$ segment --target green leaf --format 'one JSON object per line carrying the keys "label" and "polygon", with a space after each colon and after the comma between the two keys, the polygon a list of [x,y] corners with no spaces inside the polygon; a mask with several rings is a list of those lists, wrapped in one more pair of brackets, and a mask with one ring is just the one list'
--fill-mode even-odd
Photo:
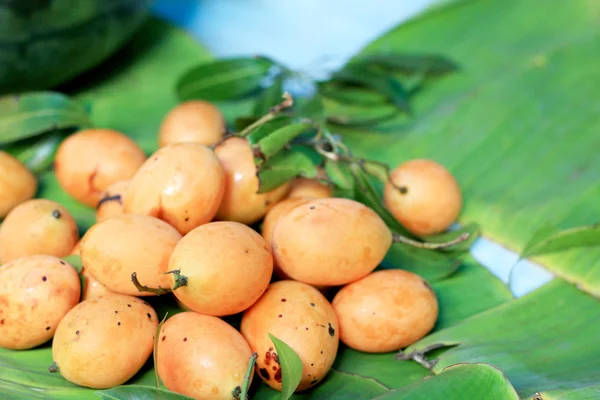
{"label": "green leaf", "polygon": [[283,86],[285,78],[283,74],[278,74],[273,80],[272,84],[268,86],[258,97],[254,106],[253,111],[253,116],[260,117],[269,113],[270,109],[277,104],[281,103],[284,91]]}
{"label": "green leaf", "polygon": [[356,64],[364,66],[373,66],[383,68],[395,72],[400,72],[406,74],[421,74],[425,76],[437,76],[457,71],[459,69],[458,65],[448,58],[442,55],[436,54],[426,54],[382,53],[380,54],[371,54],[364,56],[360,56],[351,61],[351,64]]}
{"label": "green leaf", "polygon": [[424,249],[401,243],[396,243],[392,245],[381,264],[380,268],[385,269],[402,269],[417,273],[427,280],[434,281],[444,279],[453,275],[459,268],[461,264],[460,259],[441,252]]}
{"label": "green leaf", "polygon": [[600,309],[598,300],[578,290],[561,279],[556,279],[530,294],[480,314],[428,336],[405,350],[407,354],[422,352],[435,343],[450,347],[437,356],[437,362],[433,368],[433,373],[441,373],[445,367],[461,362],[483,362],[491,364],[503,371],[523,399],[537,392],[559,389],[577,389],[597,384],[597,378],[600,374],[600,349],[597,345],[597,340],[600,335],[600,325],[589,321],[600,321]]}
{"label": "green leaf", "polygon": [[313,124],[311,123],[294,123],[280,128],[270,133],[259,141],[254,147],[254,148],[259,150],[262,158],[268,159],[280,152],[283,149],[293,140],[302,134],[314,129]]}
{"label": "green leaf", "polygon": [[292,117],[280,115],[254,129],[248,134],[247,138],[250,144],[251,145],[255,145],[275,131],[280,129],[292,123]]}
{"label": "green leaf", "polygon": [[238,57],[240,58],[221,59],[196,66],[181,77],[177,85],[177,92],[180,100],[185,101],[195,99],[201,99],[209,101],[235,100],[247,96],[260,89],[263,82],[267,77],[271,68],[276,65],[269,59],[262,57]]}
{"label": "green leaf", "polygon": [[104,400],[158,400],[156,399],[165,400],[188,400],[193,398],[162,389],[160,389],[139,385],[125,385],[109,389],[97,391],[94,393]]}
{"label": "green leaf", "polygon": [[278,355],[282,373],[282,383],[281,400],[286,400],[291,397],[298,386],[302,378],[303,365],[301,360],[294,350],[281,340],[269,333],[269,336],[274,345]]}
{"label": "green leaf", "polygon": [[48,170],[52,167],[56,152],[60,144],[73,130],[69,129],[63,130],[55,130],[44,133],[38,136],[18,141],[2,147],[2,150],[12,155],[23,163],[35,174],[40,174]]}
{"label": "green leaf", "polygon": [[297,177],[315,178],[318,172],[316,167],[312,160],[306,155],[298,151],[293,150],[284,150],[265,162],[261,165],[258,174],[260,184],[259,193],[263,193],[268,192]]}
{"label": "green leaf", "polygon": [[302,97],[294,99],[294,103],[293,110],[295,116],[299,118],[305,118],[310,119],[316,123],[324,127],[326,120],[326,112],[324,108],[323,99],[319,94],[306,98],[302,98]]}
{"label": "green leaf", "polygon": [[332,77],[333,81],[345,82],[363,85],[373,89],[383,94],[400,109],[406,112],[410,112],[410,108],[408,102],[408,95],[403,86],[399,81],[389,74],[383,74],[375,72],[361,65],[349,64],[341,70],[334,73]]}
{"label": "green leaf", "polygon": [[477,399],[487,398],[496,400],[520,400],[514,388],[500,370],[489,364],[478,363],[476,364],[457,364],[448,367],[439,375],[400,389],[391,391],[372,400],[415,400],[446,399],[450,400]]}
{"label": "green leaf", "polygon": [[353,175],[347,163],[340,162],[327,159],[325,161],[324,169],[327,176],[336,187],[347,191],[351,193],[353,198],[355,184]]}
{"label": "green leaf", "polygon": [[328,121],[334,124],[356,126],[372,125],[389,120],[397,116],[398,110],[394,105],[385,103],[381,104],[373,105],[351,104],[343,103],[327,98],[323,98],[322,102]]}
{"label": "green leaf", "polygon": [[64,260],[70,264],[76,270],[78,274],[80,274],[83,268],[83,264],[80,256],[76,255],[70,255],[63,257],[63,261]]}
{"label": "green leaf", "polygon": [[81,105],[64,94],[56,92],[44,91],[40,92],[31,92],[15,95],[7,95],[0,98],[0,145],[6,144],[36,136],[47,131],[73,127],[84,128],[91,127],[87,112]]}
{"label": "green leaf", "polygon": [[521,256],[522,258],[526,258],[543,254],[563,251],[574,248],[600,245],[600,224],[584,226],[561,230],[550,225],[546,225],[541,227],[526,244]]}
{"label": "green leaf", "polygon": [[332,82],[328,81],[319,83],[319,93],[323,96],[344,104],[372,105],[380,105],[388,102],[388,98],[383,94],[372,89],[359,86],[354,86],[344,85],[338,82]]}
{"label": "green leaf", "polygon": [[535,400],[592,400],[598,397],[598,393],[600,393],[600,385],[592,385],[576,389],[558,389],[546,392],[546,391],[540,393],[538,399],[532,398]]}

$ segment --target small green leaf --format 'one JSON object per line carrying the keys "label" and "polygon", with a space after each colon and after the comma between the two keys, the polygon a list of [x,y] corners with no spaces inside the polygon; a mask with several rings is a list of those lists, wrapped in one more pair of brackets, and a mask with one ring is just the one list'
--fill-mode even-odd
{"label": "small green leaf", "polygon": [[410,74],[422,74],[426,76],[434,76],[441,75],[457,71],[460,67],[451,60],[440,55],[430,54],[372,54],[363,56],[352,61],[350,64],[354,64],[366,66],[375,66],[394,71]]}
{"label": "small green leaf", "polygon": [[273,156],[279,152],[294,139],[303,133],[314,129],[313,124],[311,123],[294,123],[275,130],[259,141],[254,147],[254,149],[258,149],[262,158],[267,159]]}
{"label": "small green leaf", "polygon": [[593,246],[600,246],[600,224],[596,224],[561,230],[548,224],[541,227],[526,244],[520,258],[526,258],[539,255],[564,251],[573,248]]}
{"label": "small green leaf", "polygon": [[298,177],[315,178],[318,172],[316,166],[309,157],[301,152],[293,150],[284,150],[262,164],[259,170],[258,175],[260,183],[259,193],[263,193],[268,192],[278,187],[291,179]]}
{"label": "small green leaf", "polygon": [[177,92],[180,100],[185,101],[195,99],[201,99],[209,101],[219,101],[240,99],[260,89],[263,82],[267,77],[271,69],[276,64],[272,61],[263,57],[240,57],[223,59],[199,65],[186,73],[181,77],[177,85]]}
{"label": "small green leaf", "polygon": [[83,129],[91,126],[88,114],[82,105],[59,92],[40,91],[42,92],[29,92],[17,95],[11,95],[0,97],[0,145],[6,144],[33,137],[52,130],[75,127]]}
{"label": "small green leaf", "polygon": [[281,400],[286,400],[291,397],[298,386],[302,378],[302,373],[303,369],[302,362],[294,350],[285,343],[271,334],[269,332],[269,336],[275,347],[280,363],[282,371],[282,383]]}
{"label": "small green leaf", "polygon": [[348,164],[344,163],[345,162],[334,161],[330,159],[326,159],[324,169],[327,176],[336,187],[342,189],[349,191],[354,192],[354,178],[349,168]]}
{"label": "small green leaf", "polygon": [[56,152],[60,144],[68,134],[72,133],[73,129],[67,129],[63,130],[56,130],[43,133],[42,135],[14,142],[2,148],[2,150],[12,155],[28,167],[29,170],[38,175],[48,170],[52,167]]}
{"label": "small green leaf", "polygon": [[274,106],[282,102],[284,78],[283,74],[280,74],[274,78],[272,85],[267,87],[258,97],[254,106],[253,113],[254,116],[259,117],[269,113],[270,109]]}
{"label": "small green leaf", "polygon": [[384,269],[401,269],[413,272],[432,282],[448,278],[454,274],[459,268],[461,264],[461,259],[438,251],[424,249],[401,243],[394,243],[390,248],[379,268]]}
{"label": "small green leaf", "polygon": [[78,274],[80,274],[83,268],[83,264],[80,256],[78,255],[69,255],[62,258],[64,260],[68,263],[76,270]]}
{"label": "small green leaf", "polygon": [[334,82],[326,82],[322,82],[319,86],[319,92],[323,96],[344,104],[369,105],[380,105],[388,102],[387,96],[369,88],[344,85]]}
{"label": "small green leaf", "polygon": [[260,141],[265,138],[273,132],[286,126],[292,123],[292,118],[287,116],[277,116],[277,117],[259,126],[251,131],[246,138],[249,141],[250,145],[255,145]]}
{"label": "small green leaf", "polygon": [[349,104],[342,103],[328,98],[323,98],[322,102],[328,121],[334,124],[343,125],[360,126],[373,125],[393,118],[398,115],[398,109],[393,105],[388,103],[375,105]]}
{"label": "small green leaf", "polygon": [[408,102],[408,95],[402,84],[395,78],[388,74],[381,74],[373,71],[361,65],[350,64],[341,70],[333,74],[333,81],[353,83],[362,85],[373,89],[383,94],[400,109],[406,112],[410,112],[410,108]]}
{"label": "small green leaf", "polygon": [[158,325],[155,331],[155,334],[153,348],[153,359],[155,374],[155,380],[156,388],[160,390],[160,379],[157,366],[158,346],[160,337],[160,333],[165,322],[166,322],[168,315],[168,311]]}

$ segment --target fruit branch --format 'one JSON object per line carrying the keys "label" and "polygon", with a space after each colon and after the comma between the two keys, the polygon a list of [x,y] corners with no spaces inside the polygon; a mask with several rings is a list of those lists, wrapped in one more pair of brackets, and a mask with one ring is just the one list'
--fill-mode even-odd
{"label": "fruit branch", "polygon": [[447,242],[439,243],[431,243],[429,242],[425,243],[410,239],[404,236],[397,233],[392,233],[392,239],[393,243],[401,243],[410,245],[416,247],[433,250],[444,249],[461,243],[465,241],[470,237],[469,233],[465,232],[456,238]]}
{"label": "fruit branch", "polygon": [[291,107],[294,103],[292,97],[289,93],[285,92],[283,95],[284,100],[280,103],[271,108],[269,112],[242,130],[237,136],[244,137],[251,133],[255,129],[262,125],[271,120],[276,116],[282,111],[287,108]]}
{"label": "fruit branch", "polygon": [[147,292],[156,294],[157,296],[169,293],[183,286],[187,286],[188,282],[188,278],[185,276],[180,274],[180,270],[174,270],[163,273],[166,274],[173,274],[175,283],[172,288],[163,288],[159,286],[158,288],[152,288],[146,285],[142,285],[139,281],[137,277],[137,273],[135,272],[132,273],[131,278],[132,282],[138,290],[140,292]]}
{"label": "fruit branch", "polygon": [[255,363],[258,355],[256,352],[251,355],[246,373],[245,373],[243,385],[241,389],[240,393],[238,397],[241,400],[246,400],[248,397],[248,393],[250,385],[251,379],[254,369]]}

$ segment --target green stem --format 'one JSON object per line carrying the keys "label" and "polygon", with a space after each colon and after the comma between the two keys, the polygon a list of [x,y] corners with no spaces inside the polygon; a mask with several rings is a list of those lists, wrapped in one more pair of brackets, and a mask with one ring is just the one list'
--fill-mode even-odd
{"label": "green stem", "polygon": [[275,106],[270,109],[269,113],[263,116],[256,121],[245,128],[236,136],[244,137],[251,133],[253,130],[271,120],[272,119],[283,110],[292,106],[293,104],[293,100],[290,94],[286,92],[283,94],[284,100],[279,104]]}
{"label": "green stem", "polygon": [[404,236],[397,233],[392,233],[392,239],[394,243],[402,243],[410,245],[416,247],[426,249],[434,250],[447,248],[463,242],[467,240],[470,236],[470,234],[465,232],[456,238],[450,241],[443,243],[425,243],[410,239]]}
{"label": "green stem", "polygon": [[137,277],[137,273],[135,272],[132,273],[131,278],[132,282],[139,292],[146,292],[153,293],[157,295],[162,295],[173,291],[182,286],[187,286],[188,280],[186,276],[180,274],[180,270],[172,270],[164,273],[167,274],[172,273],[174,276],[175,283],[172,288],[163,288],[159,286],[158,288],[152,288],[147,286],[140,283]]}
{"label": "green stem", "polygon": [[248,397],[248,392],[250,385],[251,378],[254,371],[254,368],[256,360],[258,356],[258,354],[257,353],[253,353],[250,358],[247,370],[245,375],[244,378],[243,387],[242,385],[240,396],[240,400],[246,400]]}

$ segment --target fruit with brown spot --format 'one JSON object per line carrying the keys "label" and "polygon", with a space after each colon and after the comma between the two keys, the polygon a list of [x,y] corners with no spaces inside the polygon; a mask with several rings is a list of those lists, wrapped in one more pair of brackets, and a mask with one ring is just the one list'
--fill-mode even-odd
{"label": "fruit with brown spot", "polygon": [[289,191],[290,183],[286,183],[266,193],[258,193],[259,187],[259,181],[252,151],[249,142],[245,139],[237,137],[231,137],[215,147],[215,152],[224,167],[226,176],[225,193],[216,217],[220,220],[234,221],[249,225],[253,224],[263,218],[269,209],[286,196]]}
{"label": "fruit with brown spot", "polygon": [[370,208],[354,200],[339,198],[328,198],[308,201],[297,206],[279,218],[273,230],[272,245],[275,262],[285,274],[295,280],[313,285],[328,286],[343,285],[366,276],[376,268],[383,259],[392,244],[392,236],[390,230],[379,216]]}
{"label": "fruit with brown spot", "polygon": [[402,270],[381,270],[373,273],[362,279],[345,286],[335,296],[332,304],[339,320],[341,341],[349,347],[362,352],[379,353],[394,351],[407,347],[426,335],[434,327],[438,314],[438,303],[435,293],[424,279],[413,273]]}
{"label": "fruit with brown spot", "polygon": [[220,162],[213,152],[209,148],[197,143],[178,143],[160,149],[147,160],[131,180],[125,196],[124,207],[124,213],[147,215],[162,219],[176,228],[180,233],[185,234],[198,226],[210,222],[215,215],[223,197],[225,186],[225,174]]}
{"label": "fruit with brown spot", "polygon": [[26,201],[33,198],[37,190],[38,184],[37,180],[33,174],[29,171],[25,165],[8,153],[0,151],[0,219],[4,218],[13,208]]}
{"label": "fruit with brown spot", "polygon": [[442,165],[434,161],[425,159],[416,159],[400,164],[390,173],[391,183],[387,182],[384,189],[384,203],[386,207],[403,226],[416,235],[426,236],[440,233],[447,230],[458,218],[462,207],[462,197],[461,190],[454,176]]}
{"label": "fruit with brown spot", "polygon": [[70,196],[82,203],[95,208],[109,186],[118,181],[130,179],[140,167],[146,158],[145,154],[137,143],[122,133],[109,129],[94,128],[81,131],[71,135],[61,143],[57,151],[54,164],[54,171],[59,184]]}
{"label": "fruit with brown spot", "polygon": [[[236,222],[221,221],[202,225],[183,237],[176,246],[170,258],[168,270],[177,270],[188,279],[187,285],[176,289],[173,293],[186,307],[203,314],[217,316],[232,315],[243,311],[252,305],[264,292],[268,286],[272,276],[273,266],[272,256],[263,238],[256,232],[247,226]],[[169,275],[172,288],[174,284],[173,275]]]}
{"label": "fruit with brown spot", "polygon": [[96,207],[96,221],[99,222],[109,217],[124,214],[124,198],[129,182],[128,180],[122,180],[114,183],[107,188],[97,206]]}
{"label": "fruit with brown spot", "polygon": [[137,296],[148,296],[153,294],[146,292],[139,292],[131,280],[132,273],[136,272],[139,280],[145,285],[165,288],[169,287],[169,276],[165,274],[171,254],[177,243],[181,238],[181,234],[174,228],[165,222],[154,217],[128,214],[124,214],[106,219],[92,226],[82,238],[80,250],[81,258],[85,269],[99,282],[113,292]]}
{"label": "fruit with brown spot", "polygon": [[32,199],[22,203],[13,209],[6,217],[0,227],[0,263],[5,263],[18,258],[31,255],[50,255],[58,257],[63,257],[69,254],[79,239],[79,234],[75,221],[69,212],[61,205],[53,201],[45,199]]}
{"label": "fruit with brown spot", "polygon": [[141,369],[152,353],[154,334],[159,322],[155,311],[141,300],[135,297],[117,294],[110,294],[98,298],[83,301],[70,310],[60,322],[56,331],[52,344],[52,356],[63,377],[73,383],[81,386],[98,389],[110,388],[123,384],[131,378]]}
{"label": "fruit with brown spot", "polygon": [[51,339],[64,315],[80,301],[80,282],[76,270],[66,262],[56,257],[43,255],[33,255],[14,260],[0,267],[0,347],[11,349],[30,349],[40,345]]}
{"label": "fruit with brown spot", "polygon": [[291,347],[299,356],[303,364],[302,378],[296,391],[300,391],[313,387],[325,377],[333,365],[339,345],[339,332],[337,318],[332,306],[322,294],[312,286],[297,281],[285,280],[271,284],[263,296],[243,314],[240,331],[249,343],[252,350],[258,354],[256,370],[263,381],[276,390],[282,390],[281,368],[274,346],[269,336],[270,333]]}
{"label": "fruit with brown spot", "polygon": [[209,400],[225,400],[232,399],[232,393],[236,387],[243,385],[244,377],[251,355],[250,347],[242,335],[231,326],[219,318],[200,314],[193,312],[182,312],[168,319],[163,326],[158,338],[157,359],[156,367],[160,377],[167,389],[196,399]]}
{"label": "fruit with brown spot", "polygon": [[226,126],[224,116],[218,108],[209,102],[197,100],[191,100],[180,104],[171,109],[163,119],[159,132],[159,147],[164,147],[171,144],[183,142],[196,142],[208,146],[218,143],[223,137],[226,130]]}

